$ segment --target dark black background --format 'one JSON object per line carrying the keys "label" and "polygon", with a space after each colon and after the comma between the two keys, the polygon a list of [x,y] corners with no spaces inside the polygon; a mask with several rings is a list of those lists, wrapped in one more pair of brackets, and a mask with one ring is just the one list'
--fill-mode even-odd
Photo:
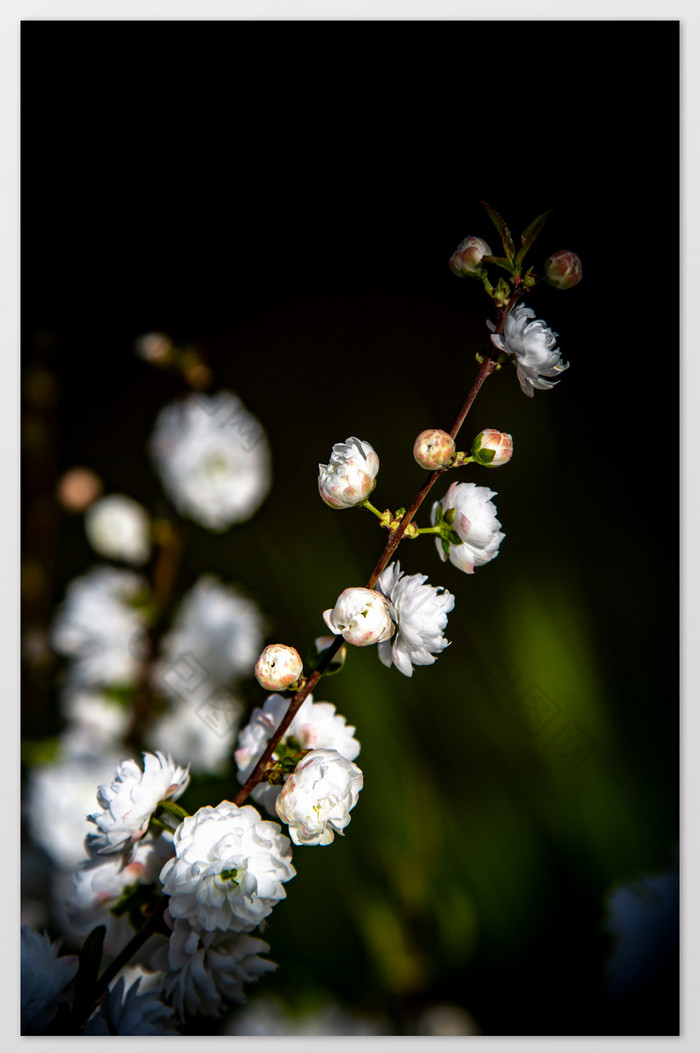
{"label": "dark black background", "polygon": [[[642,772],[653,767],[664,788],[659,811],[672,843],[676,811],[677,452],[678,318],[678,22],[350,22],[24,23],[22,30],[22,331],[24,362],[48,365],[59,381],[54,453],[58,472],[78,462],[98,465],[109,487],[148,500],[156,484],[140,453],[158,407],[176,390],[173,380],[148,370],[130,351],[137,334],[158,328],[203,346],[222,384],[234,387],[270,430],[278,488],[277,505],[260,516],[264,527],[295,516],[299,464],[324,461],[332,443],[348,434],[393,435],[406,446],[422,426],[450,426],[473,374],[473,351],[485,337],[485,305],[447,270],[449,255],[468,232],[498,243],[479,201],[487,199],[518,233],[539,211],[557,205],[532,260],[569,247],[583,258],[584,282],[570,293],[538,289],[537,311],[560,335],[563,357],[572,363],[556,391],[525,400],[512,377],[481,397],[474,427],[503,426],[522,438],[524,477],[513,481],[508,551],[555,571],[559,558],[576,565],[597,629],[597,645],[611,694],[620,691],[619,734],[640,698],[663,699],[655,727],[630,746]],[[669,965],[656,988],[613,1010],[591,1002],[585,961],[562,958],[567,983],[557,988],[557,911],[521,957],[469,976],[481,1026],[490,1034],[672,1033],[677,1027],[676,971]],[[55,570],[55,598],[85,562],[85,550],[65,548]],[[547,974],[551,997],[539,998],[537,976]],[[570,859],[561,877],[576,902]],[[400,475],[387,503],[406,499]]]}

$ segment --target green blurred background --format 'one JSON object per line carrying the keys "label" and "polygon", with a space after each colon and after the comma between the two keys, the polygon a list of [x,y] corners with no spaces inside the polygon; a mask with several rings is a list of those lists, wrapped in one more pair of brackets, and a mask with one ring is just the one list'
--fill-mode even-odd
{"label": "green blurred background", "polygon": [[[373,502],[382,508],[408,503],[423,480],[410,452],[419,430],[451,426],[475,374],[474,352],[487,346],[488,301],[476,286],[449,273],[448,256],[469,232],[496,242],[479,199],[487,199],[518,233],[540,210],[559,207],[533,251],[533,263],[564,247],[582,256],[585,280],[569,293],[539,288],[529,301],[555,331],[568,369],[556,390],[525,399],[510,367],[488,380],[464,428],[465,443],[486,426],[514,435],[514,460],[499,471],[469,469],[468,478],[493,488],[505,538],[498,558],[469,577],[440,562],[431,539],[404,543],[401,566],[456,594],[448,651],[408,680],[359,649],[314,698],[330,700],[357,728],[365,786],[346,836],[325,849],[295,851],[297,876],[266,930],[279,971],[261,983],[294,1012],[334,1000],[353,1011],[382,1015],[393,1033],[407,1034],[426,1005],[462,1006],[486,1035],[674,1034],[678,1028],[677,919],[648,882],[678,866],[677,462],[678,32],[677,23],[256,23],[32,23],[23,24],[23,181],[24,555],[45,585],[25,596],[25,625],[43,626],[71,579],[95,562],[79,520],[62,518],[52,495],[60,473],[78,463],[97,469],[109,491],[126,492],[157,510],[163,496],[144,450],[156,413],[181,391],[174,376],[149,369],[131,350],[139,333],[158,329],[203,350],[221,387],[236,391],[269,432],[274,468],[274,491],[254,519],[216,538],[188,522],[181,585],[210,570],[255,596],[278,638],[305,651],[343,586],[365,583],[384,542],[370,515],[329,511],[316,496],[317,463],[351,433],[372,442],[382,462]],[[606,928],[610,890],[632,883],[651,920],[634,934],[634,968],[602,991],[614,939]],[[42,738],[58,729],[54,664],[24,676],[25,738]],[[191,788],[193,808],[235,793],[230,780]],[[263,694],[251,681],[246,701],[261,705]]]}

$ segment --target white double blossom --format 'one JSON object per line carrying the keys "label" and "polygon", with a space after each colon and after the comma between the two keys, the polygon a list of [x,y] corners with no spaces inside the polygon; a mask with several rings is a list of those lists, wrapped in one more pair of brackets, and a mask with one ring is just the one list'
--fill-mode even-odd
{"label": "white double blossom", "polygon": [[119,851],[139,840],[146,834],[152,816],[160,802],[166,800],[177,800],[189,784],[189,770],[176,765],[171,757],[158,751],[154,754],[143,753],[143,772],[134,760],[125,760],[118,766],[112,783],[99,786],[96,798],[104,810],[95,812],[88,819],[97,826],[99,833],[89,833],[85,843],[89,852],[101,854]]}
{"label": "white double blossom", "polygon": [[120,494],[113,494],[102,497],[90,506],[85,514],[85,527],[88,539],[96,552],[105,557],[139,565],[146,562],[150,553],[150,521],[146,509],[130,497]]}
{"label": "white double blossom", "polygon": [[276,964],[258,956],[271,950],[268,944],[245,933],[204,930],[190,919],[178,918],[173,922],[173,929],[167,946],[159,949],[152,959],[152,965],[163,970],[163,993],[168,1003],[173,1005],[180,1018],[189,1015],[219,1016],[228,1003],[241,1003],[245,1001],[243,990],[244,984],[255,982],[260,976],[277,968]]}
{"label": "white double blossom", "polygon": [[327,465],[319,464],[318,486],[320,495],[325,503],[335,509],[343,509],[353,507],[367,498],[375,486],[375,481],[379,468],[379,458],[370,443],[351,436],[343,443],[338,443],[333,446],[330,460]]}
{"label": "white double blossom", "polygon": [[[354,761],[360,752],[360,744],[354,737],[355,727],[346,723],[346,718],[336,712],[335,706],[327,702],[315,702],[310,694],[303,702],[280,741],[279,750],[292,743],[302,750],[328,749],[336,751],[348,761]],[[241,731],[235,757],[239,772],[239,779],[243,784],[252,772],[272,735],[279,725],[288,708],[288,700],[274,693],[266,701],[262,709],[255,708],[248,724]],[[262,782],[253,789],[251,796],[271,813],[275,813],[275,802],[280,792],[281,787]],[[272,759],[279,760],[279,754],[275,751]]]}
{"label": "white double blossom", "polygon": [[60,943],[51,941],[46,934],[40,934],[24,923],[21,930],[21,1021],[23,1034],[39,1034],[49,1025],[56,1013],[60,996],[76,975],[79,963],[78,955],[59,956]]}
{"label": "white double blossom", "polygon": [[82,930],[85,935],[98,924],[106,924],[109,930],[110,911],[129,887],[157,882],[164,863],[173,851],[171,842],[159,837],[152,841],[140,841],[134,848],[129,860],[125,862],[118,853],[85,859],[73,876],[73,890],[67,902],[68,918],[77,929]]}
{"label": "white double blossom", "polygon": [[385,666],[390,667],[393,663],[400,672],[409,677],[413,675],[413,667],[434,664],[437,655],[449,645],[443,634],[447,624],[447,614],[454,608],[455,597],[443,588],[425,584],[428,576],[420,574],[407,575],[400,571],[400,563],[396,562],[387,567],[380,576],[376,586],[391,602],[395,613],[396,633],[392,639],[380,643],[378,648],[379,658]]}
{"label": "white double blossom", "polygon": [[221,584],[215,576],[208,574],[200,577],[184,598],[177,612],[172,628],[163,641],[160,660],[154,673],[158,688],[169,696],[194,700],[199,687],[204,687],[206,696],[218,686],[227,684],[234,678],[249,675],[260,652],[264,636],[263,618],[256,603],[241,594],[234,586]]}
{"label": "white double blossom", "polygon": [[206,806],[183,821],[174,834],[175,858],[166,863],[161,873],[164,892],[170,896],[169,909],[172,918],[191,918],[204,929],[240,932],[253,930],[270,913],[276,903],[286,895],[283,884],[296,874],[291,862],[291,845],[277,823],[263,820],[253,806],[238,807],[227,800],[214,807]]}
{"label": "white double blossom", "polygon": [[150,444],[151,454],[166,491],[180,513],[213,531],[224,531],[233,524],[248,519],[257,509],[269,491],[271,478],[269,446],[261,424],[243,405],[239,397],[230,392],[222,392],[214,396],[194,394],[163,409],[157,419]]}
{"label": "white double blossom", "polygon": [[83,1034],[91,1036],[166,1036],[178,1033],[173,1008],[164,1004],[156,990],[140,991],[140,978],[127,989],[126,977],[120,976],[103,999],[98,1009],[90,1018],[84,1027]]}
{"label": "white double blossom", "polygon": [[143,577],[129,570],[99,566],[71,582],[53,625],[51,641],[55,650],[72,659],[68,681],[72,690],[103,685],[132,685],[140,665],[137,657],[149,619],[144,607],[149,595],[147,582]]}
{"label": "white double blossom", "polygon": [[394,634],[394,623],[391,605],[381,593],[375,590],[362,587],[352,587],[344,590],[338,598],[334,608],[324,611],[323,616],[325,623],[334,634],[341,635],[347,642],[356,646],[368,646],[388,639]]}
{"label": "white double blossom", "polygon": [[[486,487],[480,487],[473,483],[453,483],[442,500],[433,504],[430,521],[435,525],[437,509],[441,506],[444,516],[454,509],[452,528],[462,540],[461,544],[449,544],[449,559],[459,569],[467,573],[473,573],[474,567],[483,565],[496,557],[501,542],[506,535],[498,529],[501,525],[496,516],[496,509],[490,498],[496,496],[495,492]],[[437,538],[436,543],[439,556],[444,562],[447,558],[441,538]]]}
{"label": "white double blossom", "polygon": [[285,782],[275,806],[278,815],[288,825],[291,839],[297,845],[327,845],[332,842],[336,833],[342,833],[350,821],[350,812],[356,804],[363,785],[363,774],[357,766],[333,750],[321,749],[308,753]]}
{"label": "white double blossom", "polygon": [[[492,332],[491,339],[494,345],[499,351],[515,356],[518,376],[522,391],[529,397],[533,397],[535,389],[544,390],[552,388],[557,383],[542,378],[557,376],[568,368],[569,364],[562,362],[561,354],[556,346],[557,334],[547,327],[544,321],[535,318],[535,312],[523,304],[519,304],[508,314],[500,335]],[[492,322],[486,322],[491,330],[495,328]]]}

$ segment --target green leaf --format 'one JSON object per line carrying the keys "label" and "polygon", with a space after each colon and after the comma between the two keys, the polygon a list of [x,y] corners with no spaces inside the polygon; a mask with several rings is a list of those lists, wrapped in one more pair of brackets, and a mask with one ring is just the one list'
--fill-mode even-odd
{"label": "green leaf", "polygon": [[543,228],[549,218],[555,210],[555,208],[550,208],[536,217],[525,229],[521,235],[521,248],[518,252],[515,262],[515,266],[519,269],[526,253],[533,243]]}
{"label": "green leaf", "polygon": [[102,956],[102,948],[106,930],[105,925],[100,925],[91,931],[87,937],[79,954],[79,965],[74,984],[73,1011],[79,1015],[84,1012],[88,1012],[93,1000],[93,993],[97,982]]}
{"label": "green leaf", "polygon": [[503,257],[490,256],[486,256],[482,257],[482,263],[489,265],[498,266],[510,273],[513,271],[513,265],[509,260]]}
{"label": "green leaf", "polygon": [[498,212],[483,200],[481,203],[486,210],[493,223],[498,231],[501,238],[505,255],[510,263],[513,261],[515,254],[515,248],[511,232]]}

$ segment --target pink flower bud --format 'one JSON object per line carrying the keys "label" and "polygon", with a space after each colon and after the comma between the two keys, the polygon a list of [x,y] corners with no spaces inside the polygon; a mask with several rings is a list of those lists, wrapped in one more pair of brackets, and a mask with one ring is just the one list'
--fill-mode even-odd
{"label": "pink flower bud", "polygon": [[484,256],[492,256],[492,251],[487,242],[478,237],[468,236],[461,243],[451,257],[449,265],[452,271],[458,276],[479,277],[484,269],[481,262]]}
{"label": "pink flower bud", "polygon": [[432,470],[440,469],[448,466],[454,457],[455,453],[455,442],[451,435],[441,429],[428,429],[419,434],[415,442],[413,450],[414,459],[423,469]]}
{"label": "pink flower bud", "polygon": [[76,513],[81,513],[95,501],[102,491],[103,487],[101,479],[95,472],[88,468],[77,467],[67,471],[60,479],[57,491],[58,500],[66,511]]}
{"label": "pink flower bud", "polygon": [[582,266],[580,258],[573,252],[566,250],[560,250],[546,260],[544,266],[544,278],[551,285],[560,289],[570,289],[582,280]]}
{"label": "pink flower bud", "polygon": [[506,463],[511,459],[513,448],[512,435],[493,429],[484,429],[475,439],[472,446],[472,455],[479,464],[489,467],[497,467]]}
{"label": "pink flower bud", "polygon": [[325,503],[336,510],[353,507],[365,500],[374,489],[376,476],[379,469],[379,459],[371,444],[350,436],[345,443],[338,443],[333,446],[331,458],[327,465],[319,464],[318,486],[320,495]]}
{"label": "pink flower bud", "polygon": [[291,646],[279,644],[266,646],[255,665],[255,676],[262,687],[271,691],[283,690],[298,680],[302,672],[303,664],[298,652]]}
{"label": "pink flower bud", "polygon": [[346,642],[358,646],[366,646],[381,642],[393,636],[395,627],[392,615],[393,608],[389,601],[378,591],[362,587],[356,587],[343,590],[334,608],[324,612],[323,617],[329,629],[336,635],[342,635]]}

